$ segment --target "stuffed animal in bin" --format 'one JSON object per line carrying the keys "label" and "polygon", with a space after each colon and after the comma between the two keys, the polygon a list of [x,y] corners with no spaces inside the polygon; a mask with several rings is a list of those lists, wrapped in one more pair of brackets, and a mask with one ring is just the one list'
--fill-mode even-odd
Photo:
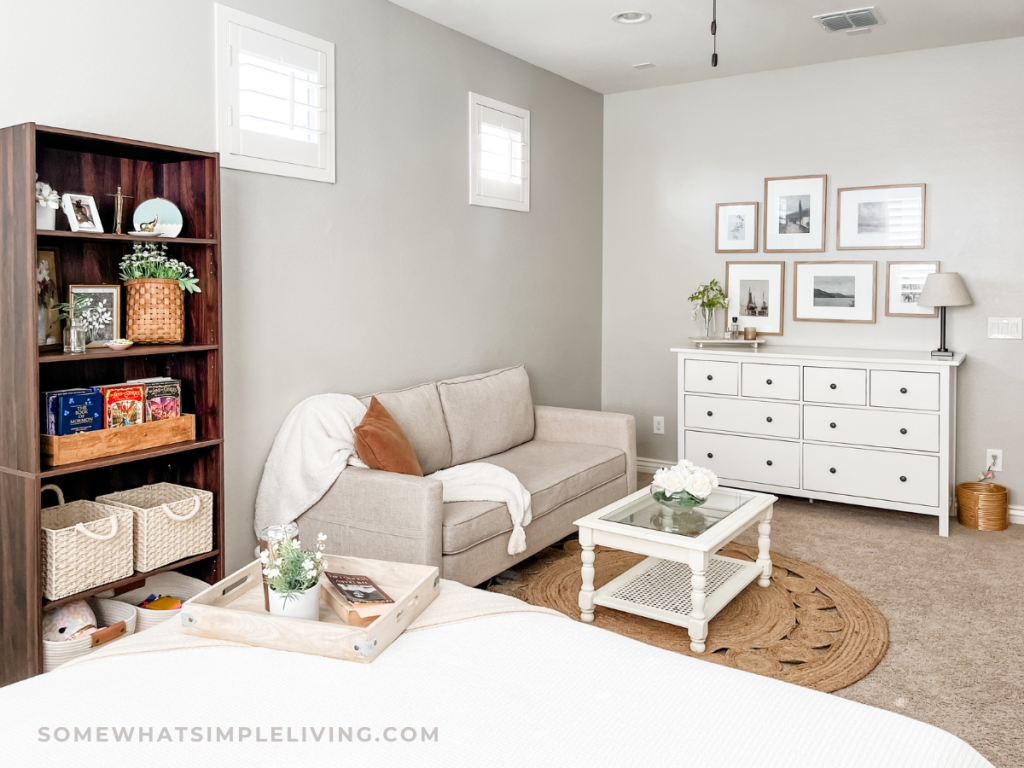
{"label": "stuffed animal in bin", "polygon": [[98,631],[97,619],[92,609],[85,600],[78,600],[43,614],[43,639],[47,641],[64,641],[84,637]]}

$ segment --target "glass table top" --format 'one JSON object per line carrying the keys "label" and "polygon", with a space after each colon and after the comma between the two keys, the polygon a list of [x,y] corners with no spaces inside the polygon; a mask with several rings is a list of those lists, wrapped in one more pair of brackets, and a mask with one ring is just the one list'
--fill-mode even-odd
{"label": "glass table top", "polygon": [[713,491],[708,500],[701,506],[692,508],[666,507],[659,503],[648,492],[644,497],[603,515],[600,520],[613,522],[695,538],[726,518],[754,499],[753,495],[739,491],[719,488]]}

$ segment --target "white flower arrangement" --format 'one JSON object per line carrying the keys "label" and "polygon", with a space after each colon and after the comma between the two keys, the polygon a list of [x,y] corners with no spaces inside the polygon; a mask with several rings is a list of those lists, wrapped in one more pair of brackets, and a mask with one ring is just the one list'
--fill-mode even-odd
{"label": "white flower arrangement", "polygon": [[676,466],[659,468],[654,476],[651,487],[651,491],[655,498],[661,501],[667,501],[679,498],[686,494],[702,502],[708,498],[713,490],[720,485],[716,474],[708,469],[696,466],[686,460],[682,460]]}
{"label": "white flower arrangement", "polygon": [[60,197],[56,190],[52,189],[50,185],[43,182],[38,181],[38,173],[36,176],[37,180],[35,184],[37,204],[41,207],[47,207],[53,209],[58,209],[60,204]]}
{"label": "white flower arrangement", "polygon": [[120,264],[120,278],[125,281],[150,278],[171,279],[177,280],[180,288],[190,293],[201,292],[192,268],[180,261],[167,256],[167,244],[137,243],[133,244],[133,252],[124,256]]}
{"label": "white flower arrangement", "polygon": [[318,537],[317,551],[303,551],[299,540],[285,539],[275,545],[273,551],[265,550],[260,554],[260,560],[263,566],[264,583],[286,600],[295,598],[317,584],[327,562],[323,558],[326,536],[321,533]]}

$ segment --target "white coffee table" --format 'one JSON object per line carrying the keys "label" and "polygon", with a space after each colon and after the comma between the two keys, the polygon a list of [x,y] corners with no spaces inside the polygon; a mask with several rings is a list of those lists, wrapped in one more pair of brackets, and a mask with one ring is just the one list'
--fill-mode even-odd
{"label": "white coffee table", "polygon": [[[723,488],[715,489],[704,506],[673,513],[654,500],[648,487],[576,521],[582,552],[582,588],[578,599],[584,622],[593,622],[595,605],[612,608],[687,628],[692,652],[703,653],[709,620],[756,578],[761,587],[769,587],[772,565],[770,557],[770,524],[776,499],[773,495]],[[649,556],[647,559],[595,591],[595,547],[599,545]],[[758,522],[758,556],[756,564],[714,554],[753,524]]]}

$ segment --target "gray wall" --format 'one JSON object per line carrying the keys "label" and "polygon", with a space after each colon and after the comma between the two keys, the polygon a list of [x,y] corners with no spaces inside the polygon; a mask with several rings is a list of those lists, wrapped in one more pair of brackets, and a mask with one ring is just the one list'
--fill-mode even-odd
{"label": "gray wall", "polygon": [[[336,43],[338,184],[331,185],[229,170],[222,173],[228,567],[237,567],[251,557],[253,504],[262,468],[277,429],[292,406],[306,396],[327,391],[361,393],[525,362],[537,403],[589,408],[600,407],[602,96],[381,0],[235,0],[234,7]],[[4,3],[0,40],[0,67],[3,77],[0,126],[28,121],[206,150],[215,150],[212,1],[178,0],[171,4],[135,1]],[[532,110],[532,210],[529,214],[468,206],[467,92],[473,91]]]}
{"label": "gray wall", "polygon": [[[699,330],[690,320],[687,297],[698,284],[724,278],[726,260],[787,261],[787,304],[783,343],[858,348],[929,350],[938,345],[937,319],[884,317],[885,260],[940,260],[944,271],[961,271],[976,304],[949,311],[949,347],[969,354],[959,382],[958,481],[976,478],[988,448],[1003,448],[1005,470],[996,477],[1024,500],[1024,405],[1020,399],[1024,368],[1024,342],[987,340],[986,317],[1024,315],[1024,227],[1024,37],[1015,39],[840,62],[608,96],[605,102],[603,408],[636,414],[639,456],[674,461],[677,443],[675,358],[668,350]],[[828,244],[824,254],[718,254],[714,253],[715,203],[762,200],[764,177],[829,174]],[[919,182],[927,183],[927,249],[908,251],[835,252],[835,188]],[[817,259],[878,260],[878,321],[874,325],[792,322],[792,261]],[[652,415],[666,416],[666,435],[652,434]]]}

